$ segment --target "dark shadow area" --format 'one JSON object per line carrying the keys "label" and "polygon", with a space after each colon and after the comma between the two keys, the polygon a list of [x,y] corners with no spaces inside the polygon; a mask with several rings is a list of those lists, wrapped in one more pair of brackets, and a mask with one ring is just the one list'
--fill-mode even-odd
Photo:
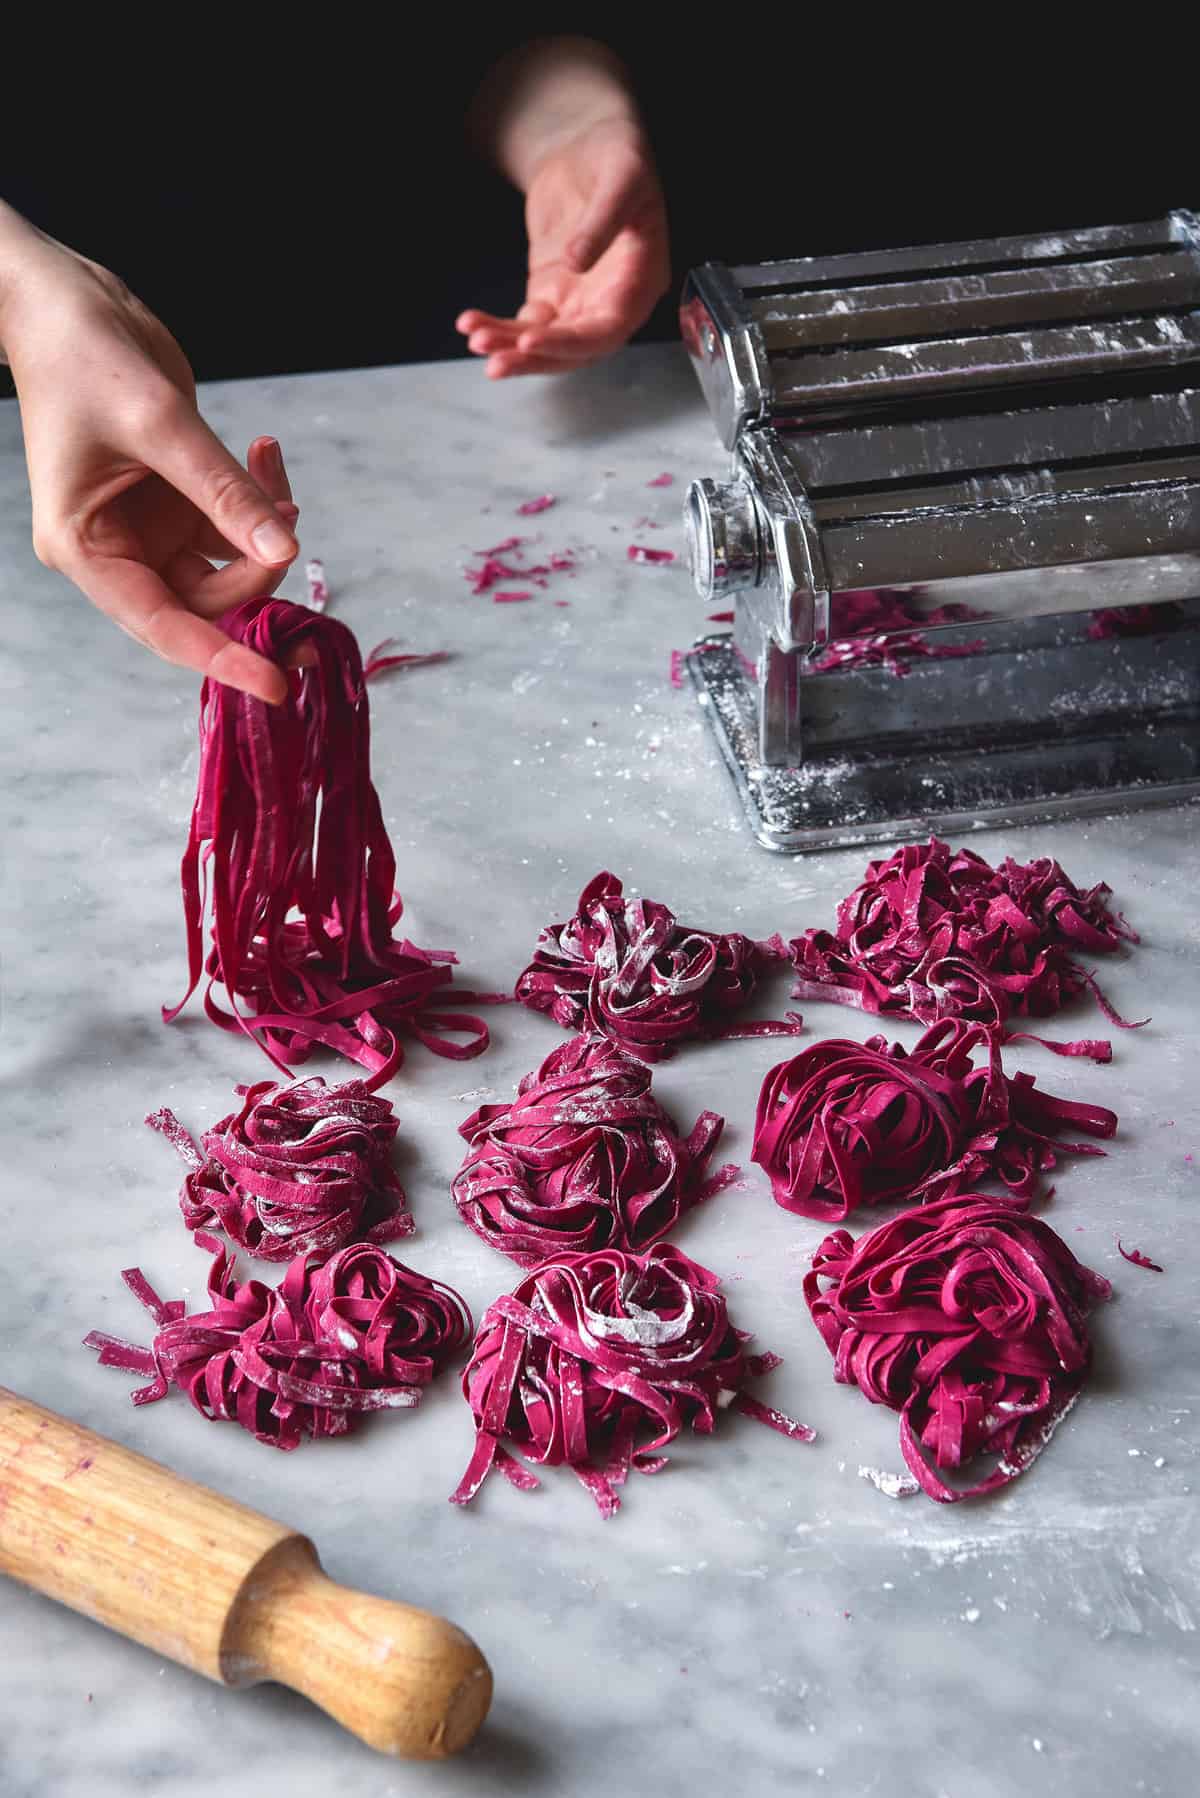
{"label": "dark shadow area", "polygon": [[197,123],[222,112],[204,59],[177,58],[167,73],[137,72],[119,38],[89,66],[87,89],[13,135],[22,147],[4,171],[3,195],[42,227],[119,274],[177,335],[202,380],[408,362],[463,354],[453,319],[465,305],[511,314],[524,292],[523,200],[467,146],[462,122],[480,80],[501,54],[543,33],[581,32],[604,38],[627,62],[655,146],[672,218],[673,282],[641,338],[674,336],[676,294],[687,267],[709,258],[734,262],[1139,219],[1199,200],[1185,76],[1156,64],[1152,80],[1122,62],[1118,120],[1110,63],[1040,42],[1036,64],[989,33],[986,55],[960,23],[905,21],[902,45],[857,26],[777,13],[758,32],[724,41],[690,19],[618,12],[615,22],[575,9],[528,7],[503,26],[422,19],[372,27],[370,42],[335,19],[315,61],[311,48],[271,42],[272,104],[249,122],[222,119],[219,148]]}
{"label": "dark shadow area", "polygon": [[482,1794],[500,1791],[525,1792],[561,1791],[555,1771],[555,1760],[539,1737],[544,1735],[544,1726],[538,1729],[534,1716],[500,1699],[494,1703],[492,1711],[473,1743],[458,1756],[455,1763],[455,1773],[461,1783],[477,1786]]}

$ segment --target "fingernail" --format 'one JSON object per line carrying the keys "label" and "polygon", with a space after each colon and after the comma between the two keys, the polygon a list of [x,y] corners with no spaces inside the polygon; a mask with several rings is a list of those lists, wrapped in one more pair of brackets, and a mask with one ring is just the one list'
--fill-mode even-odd
{"label": "fingernail", "polygon": [[258,559],[268,566],[291,560],[296,553],[297,547],[290,531],[278,520],[265,520],[254,529],[251,535],[251,542]]}
{"label": "fingernail", "polygon": [[280,445],[277,440],[271,439],[266,441],[262,447],[269,469],[276,474],[283,474],[283,459]]}

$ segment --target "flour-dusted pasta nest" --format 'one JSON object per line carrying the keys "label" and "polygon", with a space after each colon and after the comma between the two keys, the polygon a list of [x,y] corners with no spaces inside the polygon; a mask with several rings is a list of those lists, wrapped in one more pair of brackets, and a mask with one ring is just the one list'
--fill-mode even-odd
{"label": "flour-dusted pasta nest", "polygon": [[237,1245],[266,1261],[290,1260],[299,1253],[333,1251],[352,1241],[391,1242],[411,1234],[415,1226],[391,1158],[398,1125],[392,1104],[356,1079],[330,1088],[320,1076],[281,1084],[265,1081],[237,1089],[242,1105],[204,1133],[198,1146],[170,1109],[153,1112],[146,1121],[170,1139],[188,1168],[179,1201],[188,1230],[219,1228]]}
{"label": "flour-dusted pasta nest", "polygon": [[237,1423],[261,1441],[287,1451],[305,1438],[344,1435],[364,1413],[416,1406],[435,1373],[471,1339],[472,1319],[464,1300],[450,1288],[409,1269],[372,1244],[354,1244],[329,1257],[301,1255],[292,1262],[278,1288],[237,1280],[232,1254],[201,1233],[196,1242],[215,1254],[208,1280],[212,1309],[188,1316],[182,1301],[162,1302],[138,1269],[127,1270],[123,1278],[160,1325],[151,1348],[144,1349],[96,1331],[84,1339],[104,1364],[140,1373],[152,1382],[132,1394],[135,1403],[153,1402],[177,1386],[206,1418]]}
{"label": "flour-dusted pasta nest", "polygon": [[[907,845],[885,860],[869,864],[863,882],[839,905],[835,931],[809,929],[788,945],[797,974],[795,997],[831,1000],[883,1015],[913,1017],[926,1024],[952,1017],[1004,1027],[1012,1017],[1047,1017],[1089,989],[1113,1023],[1126,1028],[1076,955],[1107,954],[1138,937],[1121,915],[1109,907],[1110,888],[1102,882],[1081,890],[1051,857],[1022,864],[1008,858],[995,869],[979,856],[933,837],[927,845]],[[1074,1044],[1049,1046],[1108,1060],[1108,1044],[1086,1039]]]}
{"label": "flour-dusted pasta nest", "polygon": [[709,1178],[706,1170],[725,1123],[717,1114],[705,1110],[685,1138],[652,1094],[650,1069],[605,1039],[577,1037],[555,1049],[536,1072],[524,1077],[513,1102],[480,1107],[459,1129],[471,1147],[451,1189],[461,1217],[476,1234],[524,1267],[558,1254],[604,1249],[643,1250],[672,1231],[685,1212],[737,1174],[733,1167]]}
{"label": "flour-dusted pasta nest", "polygon": [[[1018,1210],[1010,1199],[961,1193],[905,1212],[855,1241],[844,1229],[831,1233],[817,1249],[804,1286],[810,1313],[834,1358],[836,1380],[858,1386],[867,1398],[900,1413],[900,1444],[907,1465],[925,1493],[940,1502],[952,1502],[1002,1487],[1026,1470],[1078,1396],[1092,1362],[1086,1312],[1112,1294],[1108,1280],[1082,1265],[1051,1226]],[[947,1484],[944,1473],[968,1474],[977,1456],[995,1455],[996,1466],[962,1487]]]}
{"label": "flour-dusted pasta nest", "polygon": [[452,1502],[469,1503],[494,1467],[522,1490],[536,1488],[538,1480],[523,1463],[570,1466],[606,1517],[619,1509],[619,1491],[630,1470],[654,1474],[666,1464],[662,1451],[686,1428],[711,1434],[720,1408],[730,1404],[796,1440],[812,1441],[813,1431],[752,1398],[743,1390],[747,1380],[778,1365],[778,1356],[747,1354],[748,1336],[732,1325],[718,1277],[664,1242],[642,1256],[613,1250],[558,1257],[529,1272],[511,1293],[495,1301],[483,1318],[462,1383],[478,1430],[475,1452]]}
{"label": "flour-dusted pasta nest", "polygon": [[775,1199],[785,1209],[827,1221],[841,1221],[862,1204],[935,1198],[987,1175],[997,1176],[1023,1201],[1035,1193],[1038,1175],[1054,1167],[1060,1154],[1102,1155],[1096,1144],[1062,1140],[1062,1129],[1080,1130],[1093,1137],[1112,1137],[1118,1117],[1105,1107],[1064,1100],[1038,1090],[1029,1074],[1004,1075],[997,1031],[948,1019],[926,1031],[911,1052],[879,1035],[864,1043],[835,1039],[817,1043],[769,1071],[759,1096],[752,1157],[769,1174]]}
{"label": "flour-dusted pasta nest", "polygon": [[530,1008],[548,1014],[569,1030],[605,1036],[645,1061],[664,1059],[684,1040],[707,1036],[797,1035],[801,1020],[793,1013],[784,1021],[737,1024],[736,1015],[752,997],[764,972],[788,955],[780,937],[758,943],[738,933],[719,934],[680,924],[666,906],[653,900],[626,898],[619,878],[602,871],[583,889],[576,914],[565,924],[544,927],[532,959],[517,981],[515,997]]}

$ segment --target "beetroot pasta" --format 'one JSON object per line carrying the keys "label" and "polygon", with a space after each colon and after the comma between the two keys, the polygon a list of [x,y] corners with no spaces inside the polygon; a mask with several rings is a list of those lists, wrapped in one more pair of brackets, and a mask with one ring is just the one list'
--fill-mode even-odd
{"label": "beetroot pasta", "polygon": [[[794,996],[829,1000],[883,1015],[912,1017],[928,1024],[950,1016],[1004,1027],[1012,1017],[1049,1016],[1089,989],[1113,1024],[1127,1028],[1076,956],[1109,953],[1138,937],[1121,915],[1108,907],[1110,890],[1103,882],[1081,890],[1051,857],[1020,864],[1008,858],[995,869],[977,855],[934,838],[928,844],[905,846],[886,860],[869,864],[864,881],[839,905],[834,932],[810,929],[788,945],[798,977]],[[1064,1048],[1107,1060],[1108,1045],[1087,1040]]]}
{"label": "beetroot pasta", "polygon": [[709,1435],[720,1407],[732,1405],[796,1440],[812,1440],[813,1432],[743,1392],[746,1380],[778,1364],[778,1357],[747,1355],[747,1336],[731,1324],[718,1277],[662,1242],[642,1257],[614,1250],[558,1257],[529,1272],[511,1294],[500,1297],[485,1313],[462,1384],[476,1421],[476,1450],[452,1502],[467,1504],[495,1467],[523,1491],[540,1483],[524,1463],[570,1466],[606,1517],[619,1509],[619,1490],[630,1469],[651,1474],[666,1465],[662,1451],[687,1427]]}
{"label": "beetroot pasta", "polygon": [[[855,1242],[844,1229],[828,1235],[816,1252],[803,1289],[813,1319],[834,1358],[836,1380],[858,1386],[868,1399],[900,1413],[900,1445],[907,1465],[926,1495],[945,1503],[1001,1488],[1026,1470],[1078,1396],[1092,1361],[1085,1314],[1112,1293],[1108,1281],[1079,1263],[1056,1231],[1005,1199],[961,1193],[905,1212]],[[941,1475],[974,1472],[974,1484],[952,1487]],[[972,1463],[983,1454],[997,1457],[990,1472],[973,1471]]]}
{"label": "beetroot pasta", "polygon": [[140,1348],[102,1332],[91,1332],[84,1345],[98,1351],[101,1364],[139,1373],[151,1381],[131,1395],[137,1405],[160,1400],[175,1385],[209,1421],[233,1421],[267,1444],[290,1451],[304,1439],[347,1434],[363,1413],[415,1406],[437,1370],[471,1339],[471,1316],[458,1293],[400,1264],[378,1247],[358,1243],[325,1258],[301,1254],[292,1262],[278,1289],[236,1279],[232,1254],[201,1233],[195,1240],[216,1255],[208,1278],[212,1309],[186,1317],[183,1301],[162,1302],[137,1268],[122,1276],[159,1326],[151,1349]]}
{"label": "beetroot pasta", "polygon": [[[427,951],[393,934],[404,909],[395,888],[395,861],[370,771],[369,705],[358,644],[343,622],[283,600],[257,599],[237,608],[220,622],[229,635],[282,665],[303,644],[312,663],[289,673],[289,698],[276,708],[208,678],[201,693],[199,780],[182,874],[189,968],[188,992],[163,1018],[174,1019],[203,979],[205,1013],[219,1026],[251,1035],[282,1072],[320,1046],[336,1051],[365,1068],[372,1089],[388,1080],[403,1060],[402,1036],[412,1035],[439,1054],[465,1059],[486,1049],[489,1032],[476,1015],[438,1010],[456,958],[450,951]],[[213,989],[223,985],[229,1008],[218,1005]],[[211,922],[211,948],[204,954],[205,917]]]}
{"label": "beetroot pasta", "polygon": [[706,1168],[724,1127],[722,1118],[706,1110],[684,1138],[653,1096],[649,1068],[604,1039],[578,1037],[558,1046],[535,1072],[523,1078],[513,1103],[482,1106],[459,1129],[471,1148],[451,1188],[461,1217],[480,1237],[524,1267],[556,1255],[603,1249],[642,1251],[671,1231],[684,1212],[736,1175],[736,1167],[706,1179]]}
{"label": "beetroot pasta", "polygon": [[987,1175],[997,1176],[1023,1201],[1035,1192],[1038,1174],[1055,1167],[1059,1154],[1103,1154],[1095,1144],[1061,1140],[1064,1128],[1107,1139],[1116,1132],[1117,1116],[1108,1108],[1064,1100],[1039,1091],[1029,1074],[1004,1075],[996,1032],[949,1018],[927,1030],[911,1052],[879,1035],[863,1043],[833,1039],[812,1046],[768,1072],[759,1097],[752,1157],[769,1175],[775,1200],[785,1209],[827,1221],[841,1221],[862,1204],[936,1198]]}
{"label": "beetroot pasta", "polygon": [[398,1123],[391,1103],[357,1080],[331,1087],[316,1077],[278,1085],[268,1080],[237,1089],[242,1105],[203,1134],[199,1146],[169,1109],[153,1112],[145,1121],[168,1138],[188,1167],[180,1196],[182,1216],[189,1230],[221,1229],[233,1242],[264,1261],[285,1261],[300,1253],[331,1252],[356,1239],[382,1244],[411,1235],[414,1224],[391,1159]]}
{"label": "beetroot pasta", "polygon": [[545,926],[538,940],[532,960],[517,980],[516,997],[532,1009],[547,1013],[568,1030],[604,1035],[647,1062],[666,1058],[680,1041],[703,1036],[796,1035],[801,1021],[794,1013],[784,1022],[736,1024],[734,1014],[752,998],[763,972],[787,954],[780,938],[758,943],[738,933],[718,934],[682,925],[665,905],[651,900],[625,898],[620,879],[602,871],[583,889],[576,914],[566,924]]}

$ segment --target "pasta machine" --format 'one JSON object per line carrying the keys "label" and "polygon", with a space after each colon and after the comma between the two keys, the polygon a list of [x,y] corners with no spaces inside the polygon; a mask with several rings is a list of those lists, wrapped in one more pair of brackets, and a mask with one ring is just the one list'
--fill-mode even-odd
{"label": "pasta machine", "polygon": [[732,466],[725,479],[692,482],[685,515],[693,580],[702,599],[732,611],[732,629],[702,636],[686,660],[758,839],[771,850],[800,851],[1178,799],[1200,792],[1200,216],[1182,210],[1150,223],[730,267],[708,263],[689,274],[680,309],[684,339]]}

